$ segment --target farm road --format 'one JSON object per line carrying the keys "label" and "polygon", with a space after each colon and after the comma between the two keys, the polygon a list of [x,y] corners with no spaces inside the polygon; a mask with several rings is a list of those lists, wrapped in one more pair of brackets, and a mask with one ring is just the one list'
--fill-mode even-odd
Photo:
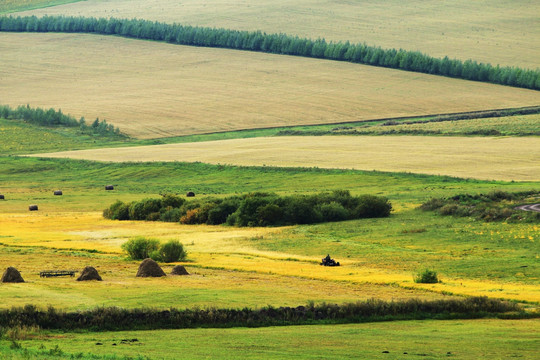
{"label": "farm road", "polygon": [[516,209],[521,210],[527,211],[540,212],[540,203],[536,204],[523,205],[516,207]]}

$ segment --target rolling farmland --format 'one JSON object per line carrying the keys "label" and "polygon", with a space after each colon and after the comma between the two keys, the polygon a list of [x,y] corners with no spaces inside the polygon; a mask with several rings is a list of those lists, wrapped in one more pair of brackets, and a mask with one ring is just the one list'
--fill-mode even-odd
{"label": "rolling farmland", "polygon": [[517,66],[534,69],[539,66],[540,50],[540,33],[537,15],[540,11],[539,2],[532,0],[508,1],[471,1],[461,0],[448,2],[415,0],[405,2],[394,0],[381,2],[376,0],[362,1],[302,0],[293,2],[282,0],[245,1],[233,2],[222,0],[189,0],[180,2],[173,0],[116,0],[110,1],[88,0],[60,6],[21,13],[21,15],[61,15],[126,18],[139,18],[192,25],[243,30],[259,30],[269,33],[284,33],[311,38],[323,38],[327,40],[359,42],[382,47],[420,51],[436,57],[447,56],[464,60],[471,59],[496,65]]}
{"label": "rolling farmland", "polygon": [[42,154],[37,154],[32,156],[55,157],[117,162],[132,161],[199,161],[208,163],[256,166],[275,166],[336,168],[408,172],[482,179],[487,180],[540,180],[538,161],[540,157],[540,139],[536,137],[508,138],[432,137],[402,136],[363,136],[297,137],[282,137],[240,139],[181,144],[174,144],[108,149],[98,149]]}
{"label": "rolling farmland", "polygon": [[[540,93],[534,91],[346,63],[218,49],[198,48],[110,37],[69,34],[20,34],[0,33],[0,49],[3,55],[3,65],[0,71],[5,86],[0,92],[0,97],[4,103],[15,106],[29,103],[33,106],[61,108],[65,112],[78,117],[105,119],[133,137],[151,138],[244,129],[292,125],[333,123],[366,119],[537,105],[540,101]],[[24,56],[30,48],[33,56]]]}
{"label": "rolling farmland", "polygon": [[[112,36],[70,33],[66,23],[79,20],[60,18],[63,33],[13,33],[5,31],[42,31],[31,18],[21,27],[4,28],[0,35],[0,105],[25,108],[0,112],[0,263],[17,268],[26,282],[0,282],[0,359],[78,359],[319,358],[532,358],[540,351],[537,336],[540,301],[540,213],[518,210],[540,201],[540,151],[539,120],[540,92],[512,87],[343,62],[220,48],[187,46]],[[0,14],[29,9],[13,15],[55,15],[114,18],[137,18],[219,28],[251,30],[425,52],[429,55],[536,69],[540,55],[539,2],[530,0],[426,1],[241,0],[85,0],[9,0],[0,4]],[[42,270],[78,271],[86,266],[94,266],[104,281],[76,281],[72,277],[41,278]],[[152,256],[166,272],[166,277],[136,277],[141,259]],[[188,256],[169,263],[160,251],[173,240],[181,243]],[[502,69],[497,77],[532,79],[528,71]],[[131,137],[100,131],[98,118],[114,125]],[[54,122],[50,107],[75,117],[71,123]],[[148,247],[140,259],[125,246],[129,242]],[[378,217],[375,199],[382,200],[393,209]],[[341,263],[335,267],[321,266],[321,258],[327,254]],[[170,276],[174,265],[185,265],[189,276]],[[488,110],[476,115],[455,113]],[[423,280],[425,274],[434,275],[434,281]]]}

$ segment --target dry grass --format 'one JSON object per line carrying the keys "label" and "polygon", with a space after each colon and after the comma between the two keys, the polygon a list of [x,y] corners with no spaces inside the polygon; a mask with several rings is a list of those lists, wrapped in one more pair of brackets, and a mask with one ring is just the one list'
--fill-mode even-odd
{"label": "dry grass", "polygon": [[43,154],[36,156],[69,158],[119,162],[128,161],[196,161],[218,164],[313,167],[328,168],[340,168],[397,172],[408,172],[493,180],[540,181],[540,169],[537,164],[540,157],[540,137],[500,138],[398,136],[361,136],[293,137],[280,137],[241,139],[194,143],[160,145],[110,149],[99,149]]}
{"label": "dry grass", "polygon": [[414,0],[410,1],[388,0],[346,1],[324,0],[269,0],[247,1],[211,0],[115,0],[109,1],[90,0],[77,3],[23,13],[41,15],[45,14],[129,18],[133,17],[203,26],[231,28],[245,30],[260,30],[271,33],[282,32],[313,38],[321,37],[330,40],[348,40],[354,42],[362,42],[387,48],[418,50],[437,57],[446,56],[504,65],[537,68],[540,55],[540,28],[537,15],[540,11],[540,2],[532,0],[517,1],[459,0],[442,2],[438,0]]}
{"label": "dry grass", "polygon": [[34,106],[59,108],[77,117],[84,116],[91,121],[97,117],[104,118],[132,136],[148,138],[242,129],[290,125],[331,123],[367,119],[536,105],[540,103],[540,92],[339,62],[218,49],[186,47],[146,41],[89,35],[67,34],[22,34],[0,33],[0,50],[2,56],[0,100],[12,106],[29,103]]}

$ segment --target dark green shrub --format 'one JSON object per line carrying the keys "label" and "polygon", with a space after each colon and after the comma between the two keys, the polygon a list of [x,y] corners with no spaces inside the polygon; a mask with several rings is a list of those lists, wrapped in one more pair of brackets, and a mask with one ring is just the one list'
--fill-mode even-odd
{"label": "dark green shrub", "polygon": [[359,198],[359,203],[354,210],[353,216],[356,218],[372,218],[385,217],[389,216],[392,209],[392,207],[387,198],[374,196],[375,195],[360,195]]}
{"label": "dark green shrub", "polygon": [[420,206],[420,209],[426,211],[432,211],[440,208],[445,205],[445,201],[443,199],[439,198],[431,198]]}
{"label": "dark green shrub", "polygon": [[323,218],[319,210],[314,205],[314,198],[311,199],[305,196],[292,196],[285,198],[284,204],[284,213],[285,223],[290,224],[306,224],[322,222]]}
{"label": "dark green shrub", "polygon": [[421,272],[420,271],[414,279],[415,284],[416,283],[427,283],[429,284],[434,283],[438,283],[439,281],[438,277],[436,272],[428,269],[426,269]]}
{"label": "dark green shrub", "polygon": [[161,210],[163,210],[163,211],[160,216],[160,220],[166,222],[179,222],[181,215],[180,209],[178,208],[173,208],[169,207]]}
{"label": "dark green shrub", "polygon": [[257,213],[258,225],[261,226],[279,225],[279,224],[283,223],[283,219],[284,213],[282,209],[278,206],[274,204],[269,204],[262,206],[257,209]]}
{"label": "dark green shrub", "polygon": [[131,220],[148,220],[148,216],[152,213],[159,213],[160,209],[161,209],[162,205],[161,199],[144,199],[137,202],[132,203],[129,208],[129,216]]}
{"label": "dark green shrub", "polygon": [[137,237],[126,242],[120,247],[125,251],[126,251],[130,258],[134,260],[142,260],[148,258],[153,251],[158,250],[159,246],[159,240],[155,239],[150,239],[143,237]]}
{"label": "dark green shrub", "polygon": [[345,220],[349,218],[349,212],[340,203],[332,202],[328,204],[324,204],[320,206],[320,210],[322,217],[325,221],[340,221]]}
{"label": "dark green shrub", "polygon": [[176,240],[173,240],[161,245],[158,251],[160,260],[167,263],[171,262],[175,262],[185,260],[187,254],[184,249],[182,244]]}
{"label": "dark green shrub", "polygon": [[127,204],[119,200],[114,203],[107,209],[104,210],[103,215],[106,218],[113,220],[129,220],[129,204]]}
{"label": "dark green shrub", "polygon": [[223,201],[219,204],[212,208],[208,213],[207,224],[211,225],[215,225],[222,224],[226,222],[228,217],[237,210],[239,206],[240,200],[236,198],[231,198],[233,199],[228,199]]}
{"label": "dark green shrub", "polygon": [[166,208],[167,207],[175,208],[179,208],[185,203],[185,199],[173,194],[163,194],[161,199],[162,203],[162,207]]}

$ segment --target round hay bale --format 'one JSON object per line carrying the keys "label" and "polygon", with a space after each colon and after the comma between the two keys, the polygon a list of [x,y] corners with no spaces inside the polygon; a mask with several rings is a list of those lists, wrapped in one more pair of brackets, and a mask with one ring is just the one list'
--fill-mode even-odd
{"label": "round hay bale", "polygon": [[106,185],[105,188],[105,190],[114,190],[114,186],[112,185]]}
{"label": "round hay bale", "polygon": [[177,265],[175,266],[174,266],[171,272],[171,275],[189,275],[189,274],[185,268],[185,267],[181,265]]}
{"label": "round hay bale", "polygon": [[86,281],[93,280],[102,281],[101,277],[95,268],[91,266],[86,266],[88,267],[85,267],[81,273],[81,274],[77,279],[77,281]]}
{"label": "round hay bale", "polygon": [[5,198],[5,196],[1,194],[0,195],[0,200],[4,200]]}
{"label": "round hay bale", "polygon": [[187,192],[186,196],[189,197],[195,197],[195,193],[191,191],[190,191],[188,192]]}
{"label": "round hay bale", "polygon": [[63,195],[63,192],[60,190],[56,190],[55,192],[54,190],[54,195]]}
{"label": "round hay bale", "polygon": [[21,275],[19,271],[16,268],[12,267],[8,267],[4,273],[0,281],[0,282],[5,283],[20,283],[24,282],[24,280]]}
{"label": "round hay bale", "polygon": [[149,258],[147,258],[141,262],[136,277],[159,277],[166,276],[165,272],[164,272],[158,264],[153,260]]}
{"label": "round hay bale", "polygon": [[38,205],[32,204],[34,205],[29,205],[29,211],[37,211],[38,209]]}

